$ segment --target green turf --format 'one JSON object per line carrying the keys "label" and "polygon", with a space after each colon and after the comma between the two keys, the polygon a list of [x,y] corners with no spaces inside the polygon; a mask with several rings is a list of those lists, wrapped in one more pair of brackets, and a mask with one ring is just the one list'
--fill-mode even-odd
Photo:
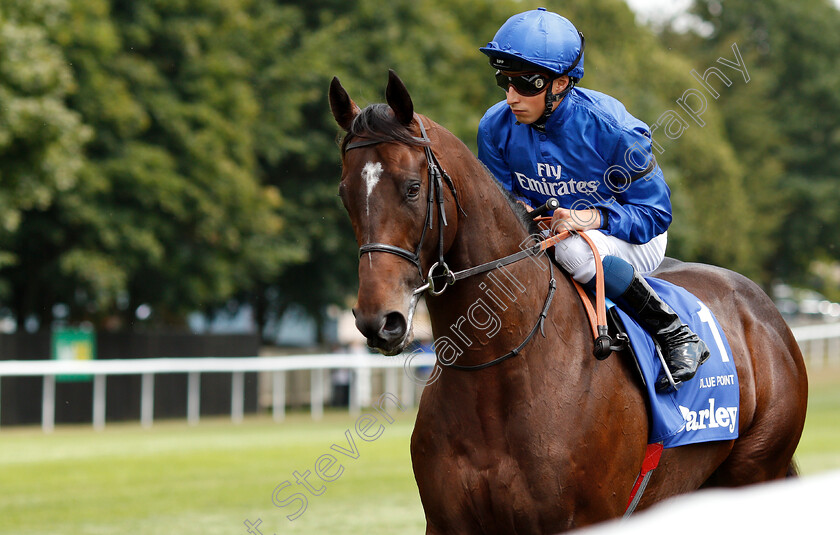
{"label": "green turf", "polygon": [[[327,414],[322,422],[313,423],[307,415],[293,415],[280,425],[263,418],[252,418],[235,426],[224,420],[203,420],[197,428],[174,422],[158,424],[148,431],[134,424],[108,425],[104,432],[95,432],[87,427],[60,427],[49,436],[37,429],[0,430],[0,534],[213,534],[248,533],[243,521],[262,519],[261,533],[342,533],[387,534],[422,531],[424,520],[411,469],[408,443],[415,415],[407,414],[384,426],[383,435],[371,442],[361,441],[352,426],[356,422],[345,413]],[[299,489],[292,472],[314,471],[315,460],[329,452],[339,458],[344,471],[320,496],[310,496],[307,510],[293,522],[285,518],[297,510],[296,504],[281,509],[272,504],[272,491],[287,479]],[[344,434],[350,428],[359,459],[348,458],[330,449],[333,444],[352,450]],[[281,501],[295,491],[284,488]],[[306,481],[319,481],[314,472]]]}
{"label": "green turf", "polygon": [[[258,530],[265,535],[286,533],[368,535],[423,532],[423,515],[412,474],[408,448],[414,413],[403,414],[373,442],[361,441],[353,428],[355,420],[345,413],[327,413],[321,422],[312,422],[306,414],[293,414],[281,425],[262,417],[249,418],[238,426],[224,419],[204,419],[194,428],[182,422],[158,422],[148,431],[135,424],[109,424],[103,432],[93,432],[89,426],[59,426],[53,434],[45,435],[37,428],[0,429],[0,535],[113,534],[246,534],[245,521],[263,520]],[[840,372],[813,374],[808,419],[797,457],[804,475],[840,467]],[[324,484],[312,473],[307,481],[327,487],[321,496],[310,496],[307,510],[293,522],[285,517],[298,509],[296,504],[281,509],[272,504],[272,491],[286,480],[294,486],[281,492],[280,500],[303,488],[295,484],[293,472],[314,471],[315,460],[328,452],[338,458],[344,471],[337,480]],[[332,444],[349,448],[344,432],[351,429],[359,459],[348,458],[330,448]]]}
{"label": "green turf", "polygon": [[802,473],[807,474],[840,469],[840,371],[835,370],[810,371],[809,400],[805,429],[796,454],[796,458]]}

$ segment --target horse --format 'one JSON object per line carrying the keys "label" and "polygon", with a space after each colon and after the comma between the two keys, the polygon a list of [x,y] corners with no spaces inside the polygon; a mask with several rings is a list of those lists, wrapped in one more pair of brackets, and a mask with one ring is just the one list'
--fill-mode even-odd
{"label": "horse", "polygon": [[[389,356],[401,353],[412,340],[412,319],[419,297],[425,292],[439,361],[422,393],[410,446],[413,469],[426,520],[426,534],[539,534],[560,532],[622,516],[640,468],[648,439],[647,408],[635,365],[624,351],[602,361],[593,357],[593,339],[584,307],[569,276],[557,273],[545,257],[532,254],[503,266],[497,261],[523,249],[533,230],[526,217],[464,143],[439,124],[416,112],[405,83],[391,70],[386,90],[386,102],[360,109],[335,77],[329,88],[332,115],[345,134],[341,144],[342,171],[339,192],[360,248],[358,299],[353,309],[356,325],[372,347]],[[667,260],[654,275],[690,290],[714,312],[731,346],[740,382],[740,438],[665,449],[639,505],[640,510],[673,496],[706,487],[746,485],[796,475],[793,456],[803,429],[807,402],[807,376],[802,356],[792,333],[768,296],[751,280],[721,267]],[[699,511],[695,521],[714,520],[714,512]]]}

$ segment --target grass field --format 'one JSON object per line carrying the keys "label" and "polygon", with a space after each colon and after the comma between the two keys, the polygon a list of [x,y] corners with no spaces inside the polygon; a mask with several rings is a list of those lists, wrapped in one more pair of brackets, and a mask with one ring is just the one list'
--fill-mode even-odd
{"label": "grass field", "polygon": [[[194,428],[182,422],[156,423],[152,429],[144,430],[136,424],[109,424],[104,432],[95,432],[86,426],[58,427],[54,433],[45,436],[38,428],[0,429],[0,535],[125,534],[247,534],[246,522],[263,522],[257,527],[264,535],[289,533],[386,535],[423,532],[424,520],[410,465],[408,445],[415,414],[399,414],[393,424],[383,423],[382,435],[370,442],[360,440],[354,428],[355,419],[344,413],[327,413],[321,422],[312,422],[306,414],[292,414],[280,425],[258,416],[234,427],[228,420],[204,420]],[[840,468],[840,372],[814,374],[812,379],[809,415],[797,457],[805,475]],[[281,508],[272,504],[273,489],[287,480],[292,484],[277,495],[282,502],[299,489],[292,472],[303,474],[308,470],[313,473],[307,480],[323,495],[310,496],[306,510],[294,522],[285,518],[299,509],[300,501]],[[341,467],[321,464],[322,473],[337,479],[325,485],[314,473],[317,458],[328,453],[339,459]],[[348,429],[355,440],[351,444],[344,434]],[[353,452],[350,457],[331,445]]]}

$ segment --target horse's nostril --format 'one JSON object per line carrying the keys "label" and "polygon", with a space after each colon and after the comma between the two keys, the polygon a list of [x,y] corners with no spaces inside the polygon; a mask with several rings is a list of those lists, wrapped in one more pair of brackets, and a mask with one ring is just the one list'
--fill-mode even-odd
{"label": "horse's nostril", "polygon": [[381,329],[381,333],[385,339],[386,338],[394,339],[401,338],[405,333],[407,327],[405,317],[400,312],[390,312],[385,317],[385,321]]}
{"label": "horse's nostril", "polygon": [[365,315],[361,313],[357,314],[356,325],[359,330],[366,338],[370,347],[379,349],[385,354],[395,354],[399,352],[405,339],[408,327],[405,317],[402,313],[394,311],[386,314]]}

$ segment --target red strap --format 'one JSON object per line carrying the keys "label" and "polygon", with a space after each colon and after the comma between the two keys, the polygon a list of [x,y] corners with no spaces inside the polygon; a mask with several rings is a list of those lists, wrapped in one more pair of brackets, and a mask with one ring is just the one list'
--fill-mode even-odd
{"label": "red strap", "polygon": [[649,471],[654,470],[658,465],[664,448],[663,443],[656,443],[652,444],[648,444],[642,468],[642,476]]}
{"label": "red strap", "polygon": [[629,507],[633,500],[646,474],[654,469],[658,466],[661,456],[664,447],[662,443],[655,443],[653,444],[648,444],[646,450],[640,473],[631,492],[628,502],[627,507]]}

